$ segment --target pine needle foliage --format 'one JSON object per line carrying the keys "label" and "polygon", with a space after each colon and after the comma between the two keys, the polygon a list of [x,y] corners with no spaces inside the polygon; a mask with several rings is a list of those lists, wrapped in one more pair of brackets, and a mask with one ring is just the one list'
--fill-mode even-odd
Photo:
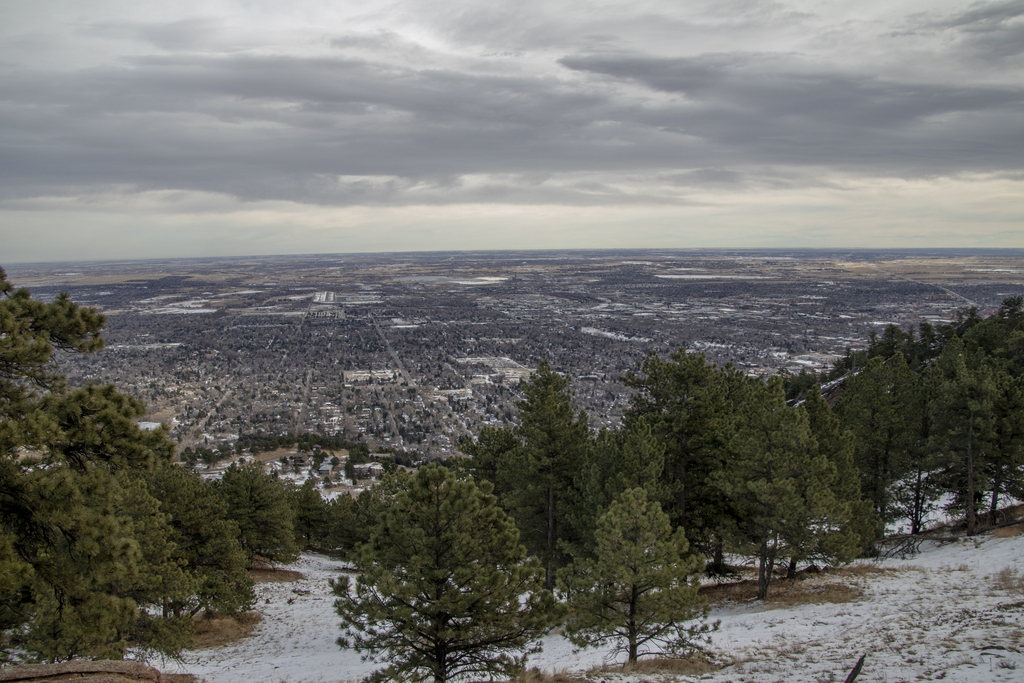
{"label": "pine needle foliage", "polygon": [[699,578],[705,558],[688,552],[689,544],[682,529],[672,530],[669,517],[656,502],[649,502],[644,488],[625,490],[599,520],[596,535],[597,559],[580,559],[559,572],[559,584],[566,594],[571,610],[565,633],[573,644],[580,647],[602,646],[611,642],[616,652],[625,652],[628,664],[645,655],[685,656],[702,647],[715,627],[702,621],[708,611],[706,600],[698,594]]}
{"label": "pine needle foliage", "polygon": [[539,651],[538,639],[551,628],[560,611],[551,593],[543,589],[544,571],[536,559],[527,559],[515,525],[498,506],[489,483],[460,479],[447,469],[428,465],[412,477],[392,478],[400,485],[393,503],[380,516],[367,543],[360,548],[354,562],[360,577],[355,582],[344,576],[332,583],[345,635],[338,640],[339,646],[356,648],[368,659],[388,665],[375,675],[381,680],[448,682],[459,679],[510,679],[523,669],[527,655]]}

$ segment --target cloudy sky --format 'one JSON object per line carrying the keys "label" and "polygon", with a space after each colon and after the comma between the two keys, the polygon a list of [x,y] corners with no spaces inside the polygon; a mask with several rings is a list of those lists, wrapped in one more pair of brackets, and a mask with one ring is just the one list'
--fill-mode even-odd
{"label": "cloudy sky", "polygon": [[251,254],[472,249],[648,247],[1024,247],[1024,1],[864,0],[858,2],[725,0],[534,1],[414,0],[333,2],[326,0],[0,0],[0,262]]}

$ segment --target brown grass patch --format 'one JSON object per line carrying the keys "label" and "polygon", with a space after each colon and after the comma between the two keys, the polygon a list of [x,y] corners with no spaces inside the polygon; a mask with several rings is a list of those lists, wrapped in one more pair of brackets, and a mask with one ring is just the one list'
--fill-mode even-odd
{"label": "brown grass patch", "polygon": [[1018,594],[1024,594],[1024,578],[1012,568],[1003,568],[995,577],[995,587],[1000,590]]}
{"label": "brown grass patch", "polygon": [[843,567],[827,570],[828,573],[861,577],[865,577],[875,575],[885,575],[909,571],[915,571],[924,572],[925,570],[916,565],[911,565],[889,566],[882,564],[869,561],[866,561],[855,564],[851,564]]}
{"label": "brown grass patch", "polygon": [[258,567],[247,570],[247,574],[255,583],[290,582],[294,582],[305,578],[303,574],[297,571],[273,568]]}
{"label": "brown grass patch", "polygon": [[998,538],[1006,538],[1019,536],[1024,533],[1024,521],[1019,524],[995,529],[991,533],[992,536]]}
{"label": "brown grass patch", "polygon": [[[862,595],[863,590],[860,586],[838,581],[808,580],[804,581],[780,579],[776,578],[770,584],[765,605],[771,607],[780,607],[804,604],[843,603],[854,601]],[[733,583],[703,586],[700,592],[708,598],[709,604],[713,607],[719,607],[731,603],[751,602],[756,600],[758,585],[756,580],[747,580]]]}
{"label": "brown grass patch", "polygon": [[[259,453],[251,457],[260,462],[265,464],[269,462],[278,461],[283,457],[288,457],[297,453],[293,446],[292,448],[282,448],[271,451]],[[310,454],[303,454],[307,456]]]}
{"label": "brown grass patch", "polygon": [[[805,575],[805,580],[792,580],[775,577],[770,584],[765,607],[782,607],[803,604],[844,603],[859,599],[863,593],[863,584],[867,577],[919,569],[913,566],[887,567],[870,563],[861,563],[839,568],[826,569],[817,574]],[[706,596],[712,608],[731,603],[752,602],[756,600],[758,584],[754,578],[736,582],[701,586],[700,593]]]}
{"label": "brown grass patch", "polygon": [[658,657],[645,659],[640,659],[633,665],[626,664],[620,668],[616,667],[605,669],[610,672],[616,669],[620,670],[625,674],[655,675],[660,674],[686,675],[690,676],[708,674],[723,668],[723,665],[717,664],[708,659],[703,653],[697,653],[685,658],[662,658]]}
{"label": "brown grass patch", "polygon": [[1020,504],[1006,507],[997,512],[998,517],[1007,521],[1024,518],[1024,504]]}
{"label": "brown grass patch", "polygon": [[539,669],[534,668],[524,672],[508,683],[593,683],[587,678],[575,677],[563,672],[558,672],[551,674],[542,673]]}
{"label": "brown grass patch", "polygon": [[210,617],[199,615],[194,619],[195,640],[194,649],[207,649],[219,647],[248,637],[262,618],[258,612],[250,611],[234,617],[225,616],[214,614]]}

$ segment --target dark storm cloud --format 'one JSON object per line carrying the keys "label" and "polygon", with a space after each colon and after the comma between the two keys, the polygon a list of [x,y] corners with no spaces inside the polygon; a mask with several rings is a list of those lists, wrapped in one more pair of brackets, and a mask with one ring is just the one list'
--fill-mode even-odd
{"label": "dark storm cloud", "polygon": [[[179,189],[224,192],[247,200],[283,199],[326,204],[453,203],[486,201],[583,204],[667,201],[655,190],[632,192],[615,185],[628,174],[677,186],[743,183],[745,167],[827,168],[886,175],[926,176],[974,171],[1016,171],[1024,164],[1024,92],[1021,88],[886,79],[779,53],[734,53],[671,58],[617,52],[565,55],[545,76],[511,68],[486,70],[477,60],[451,66],[416,66],[390,55],[430,52],[390,32],[336,37],[327,41],[345,56],[307,57],[202,52],[220,33],[214,22],[188,20],[158,25],[96,24],[90,31],[149,42],[173,54],[121,59],[111,65],[78,70],[8,69],[0,73],[0,190],[7,197],[72,194],[92,188]],[[1018,15],[1019,2],[945,18],[950,27],[1002,26]]]}

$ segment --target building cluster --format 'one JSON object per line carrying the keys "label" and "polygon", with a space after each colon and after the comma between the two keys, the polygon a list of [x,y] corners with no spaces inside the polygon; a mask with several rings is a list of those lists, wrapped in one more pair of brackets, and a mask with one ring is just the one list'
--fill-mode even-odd
{"label": "building cluster", "polygon": [[756,375],[824,369],[850,348],[864,348],[871,334],[890,324],[916,328],[920,323],[949,320],[967,306],[992,311],[1007,296],[1021,294],[1021,264],[1000,262],[987,269],[974,257],[907,260],[896,253],[646,252],[575,252],[564,254],[381,255],[175,262],[125,264],[122,279],[104,263],[104,279],[91,283],[86,265],[72,278],[36,272],[19,274],[41,299],[67,290],[75,300],[107,314],[106,349],[96,354],[59,359],[74,382],[112,382],[147,403],[149,422],[166,424],[181,446],[229,443],[240,435],[314,432],[366,443],[372,451],[405,452],[427,458],[450,456],[482,427],[515,422],[520,385],[542,358],[573,378],[574,402],[588,413],[594,428],[617,424],[632,395],[620,378],[649,353],[667,354],[682,347]]}

